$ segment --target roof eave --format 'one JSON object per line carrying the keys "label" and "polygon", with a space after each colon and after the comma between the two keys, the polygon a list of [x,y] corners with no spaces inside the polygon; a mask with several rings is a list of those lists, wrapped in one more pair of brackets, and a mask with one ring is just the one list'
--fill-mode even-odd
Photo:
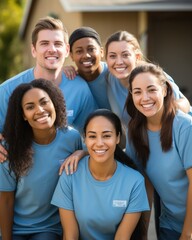
{"label": "roof eave", "polygon": [[66,12],[99,12],[106,11],[104,12],[129,11],[191,11],[192,9],[192,2],[175,2],[173,3],[165,1],[163,2],[154,3],[149,2],[139,3],[134,4],[134,3],[125,4],[113,5],[95,5],[91,4],[87,5],[77,4],[70,4],[69,1],[64,0],[60,0],[61,3],[63,7]]}

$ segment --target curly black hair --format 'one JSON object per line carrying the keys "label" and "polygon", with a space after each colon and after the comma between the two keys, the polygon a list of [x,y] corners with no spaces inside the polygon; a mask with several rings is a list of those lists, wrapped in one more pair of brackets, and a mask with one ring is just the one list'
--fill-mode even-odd
{"label": "curly black hair", "polygon": [[49,96],[54,106],[56,114],[56,119],[54,124],[55,128],[66,128],[67,124],[66,107],[64,98],[62,93],[60,89],[51,81],[43,79],[36,79],[28,83],[24,83],[18,86],[13,92],[9,99],[8,108],[3,131],[3,135],[5,139],[8,150],[8,155],[10,171],[14,172],[17,179],[26,174],[32,165],[32,160],[33,152],[32,148],[33,134],[32,128],[26,120],[25,122],[23,115],[22,100],[25,93],[31,89],[36,88],[44,90]]}

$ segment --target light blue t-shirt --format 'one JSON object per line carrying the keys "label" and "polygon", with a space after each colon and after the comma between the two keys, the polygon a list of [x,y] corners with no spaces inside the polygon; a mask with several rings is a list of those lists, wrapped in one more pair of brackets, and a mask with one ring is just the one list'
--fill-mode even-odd
{"label": "light blue t-shirt", "polygon": [[[156,132],[148,131],[150,153],[149,157],[145,171],[159,195],[161,199],[162,203],[162,213],[160,219],[160,226],[180,232],[182,231],[186,209],[186,205],[187,193],[189,184],[188,179],[186,174],[186,170],[192,167],[192,156],[191,152],[192,146],[192,116],[183,113],[179,110],[173,122],[173,141],[171,150],[167,152],[163,152],[161,147],[160,138],[160,132],[158,131]],[[132,146],[128,139],[126,146],[126,153],[140,165],[137,160]]]}
{"label": "light blue t-shirt", "polygon": [[[89,88],[83,79],[78,76],[72,81],[67,78],[63,72],[62,76],[62,80],[59,87],[63,93],[66,103],[67,108],[67,112],[68,124],[71,125],[82,133],[85,120],[89,114],[98,108],[95,101]],[[0,132],[2,132],[8,105],[9,98],[16,87],[22,83],[27,83],[34,80],[34,67],[23,72],[4,82],[0,86]]]}
{"label": "light blue t-shirt", "polygon": [[99,108],[102,108],[111,109],[108,98],[107,93],[107,81],[106,81],[108,73],[108,68],[106,63],[105,62],[101,62],[102,67],[102,71],[100,75],[95,79],[93,81],[87,82],[92,93],[94,97]]}
{"label": "light blue t-shirt", "polygon": [[117,161],[117,168],[113,176],[109,180],[103,181],[98,181],[91,175],[88,164],[89,160],[89,156],[85,156],[79,163],[77,171],[72,175],[67,176],[64,172],[60,178],[52,199],[51,203],[61,208],[74,211],[76,217],[79,225],[80,235],[81,239],[86,240],[96,240],[94,239],[110,240],[114,239],[115,234],[119,224],[126,213],[140,212],[149,210],[148,201],[145,188],[144,179],[140,173],[124,165]]}
{"label": "light blue t-shirt", "polygon": [[59,234],[62,232],[59,215],[58,208],[50,204],[51,202],[52,196],[59,178],[59,169],[62,162],[76,150],[82,149],[81,137],[79,132],[70,127],[67,129],[57,131],[56,137],[49,145],[40,145],[34,142],[32,146],[34,151],[33,164],[27,175],[23,177],[17,182],[13,173],[9,174],[8,160],[0,165],[0,191],[5,192],[10,192],[15,191],[14,213],[13,234],[29,234],[41,232],[53,232]]}
{"label": "light blue t-shirt", "polygon": [[129,120],[130,118],[125,108],[125,104],[128,94],[128,89],[124,87],[116,77],[111,74],[108,74],[107,83],[107,91],[108,97],[112,111],[118,115],[121,120],[122,124],[123,127],[126,128]]}

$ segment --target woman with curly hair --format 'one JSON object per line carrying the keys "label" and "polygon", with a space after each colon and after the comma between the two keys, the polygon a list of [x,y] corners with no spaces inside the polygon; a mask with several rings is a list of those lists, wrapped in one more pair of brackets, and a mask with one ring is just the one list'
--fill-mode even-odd
{"label": "woman with curly hair", "polygon": [[36,79],[29,83],[25,83],[18,86],[14,91],[10,98],[8,108],[3,134],[5,139],[5,144],[8,150],[9,159],[0,165],[0,226],[2,234],[2,240],[6,240],[10,239],[15,240],[40,240],[44,239],[49,240],[56,240],[61,239],[62,231],[58,210],[57,208],[50,204],[53,192],[58,181],[60,164],[70,155],[77,150],[82,149],[82,143],[80,134],[75,130],[67,126],[66,108],[62,92],[59,89],[53,82],[43,79]]}

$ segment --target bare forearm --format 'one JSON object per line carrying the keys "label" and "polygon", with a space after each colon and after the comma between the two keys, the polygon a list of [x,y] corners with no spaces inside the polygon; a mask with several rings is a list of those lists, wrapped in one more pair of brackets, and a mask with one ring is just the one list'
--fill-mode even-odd
{"label": "bare forearm", "polygon": [[12,240],[12,227],[13,223],[12,218],[13,220],[13,214],[11,214],[6,211],[6,215],[8,213],[8,215],[6,216],[4,212],[3,213],[1,209],[0,212],[0,226],[1,230],[2,240]]}
{"label": "bare forearm", "polygon": [[13,204],[14,204],[12,200],[10,201],[8,201],[4,199],[1,197],[2,193],[0,193],[0,226],[2,238],[2,240],[12,240],[12,234],[13,216]]}
{"label": "bare forearm", "polygon": [[80,238],[76,237],[69,237],[63,236],[63,240],[78,240]]}
{"label": "bare forearm", "polygon": [[63,236],[63,240],[78,240],[79,238],[79,233],[78,224],[75,215],[73,211],[67,210],[60,208],[59,211],[64,234]]}

